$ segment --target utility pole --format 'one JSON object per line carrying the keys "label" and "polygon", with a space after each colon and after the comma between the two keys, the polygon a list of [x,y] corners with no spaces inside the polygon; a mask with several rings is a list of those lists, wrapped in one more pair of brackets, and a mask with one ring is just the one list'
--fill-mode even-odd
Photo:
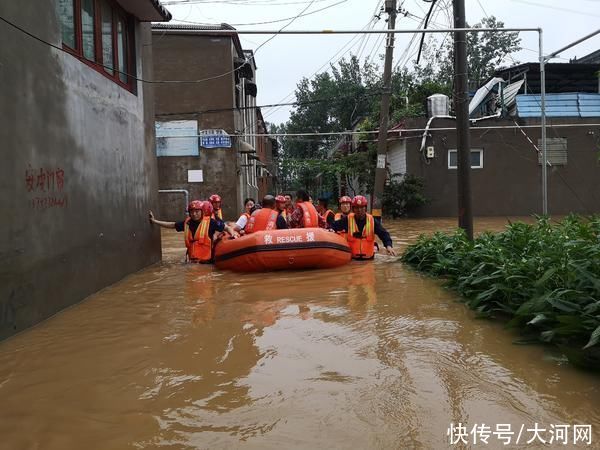
{"label": "utility pole", "polygon": [[[468,83],[467,44],[465,31],[455,31],[454,36],[454,103],[456,115],[457,139],[457,183],[458,205],[458,224],[460,228],[464,229],[468,238],[473,240],[473,224],[471,190],[471,171],[470,138]],[[465,0],[453,0],[454,18],[454,28],[466,28],[465,9]]]}
{"label": "utility pole", "polygon": [[[392,66],[394,42],[394,33],[388,33],[387,38],[383,79],[383,90],[381,102],[379,132],[378,136],[377,159],[372,207],[371,211],[376,220],[381,220],[382,212],[382,205],[384,185],[387,174],[386,167],[387,141],[389,116],[389,106],[392,89],[391,84]],[[396,0],[385,0],[385,11],[388,15],[388,30],[394,30],[397,11],[396,10]]]}

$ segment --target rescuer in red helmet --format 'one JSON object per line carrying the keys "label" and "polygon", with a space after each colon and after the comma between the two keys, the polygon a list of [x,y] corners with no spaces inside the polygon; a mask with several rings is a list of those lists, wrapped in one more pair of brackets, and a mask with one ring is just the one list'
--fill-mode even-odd
{"label": "rescuer in red helmet", "polygon": [[379,237],[383,243],[387,254],[396,256],[389,233],[384,228],[379,221],[375,221],[372,215],[366,213],[368,201],[363,195],[358,195],[353,198],[351,203],[352,211],[347,217],[343,217],[334,222],[333,230],[340,232],[346,232],[346,238],[350,247],[353,258],[362,260],[374,258],[375,248],[375,234]]}
{"label": "rescuer in red helmet", "polygon": [[254,232],[266,230],[287,229],[288,227],[287,223],[283,217],[279,213],[276,209],[276,198],[272,195],[265,195],[262,200],[262,208],[253,212],[244,230],[247,235]]}
{"label": "rescuer in red helmet", "polygon": [[287,208],[287,200],[285,196],[280,194],[275,197],[276,205],[276,210],[278,211],[279,215],[283,217],[287,224],[287,215],[288,217]]}
{"label": "rescuer in red helmet", "polygon": [[212,262],[213,256],[213,237],[216,232],[221,232],[225,231],[237,238],[237,233],[230,227],[221,220],[212,218],[213,208],[211,203],[206,201],[195,200],[189,203],[188,208],[189,216],[184,221],[176,222],[161,221],[154,218],[152,211],[149,211],[149,219],[150,223],[166,228],[174,229],[179,232],[184,232],[184,238],[187,251],[186,256],[186,260],[190,262],[203,263],[208,263]]}
{"label": "rescuer in red helmet", "polygon": [[352,199],[348,196],[344,196],[340,197],[338,202],[339,206],[339,212],[335,214],[334,219],[335,220],[339,220],[343,217],[347,216],[350,212],[351,210],[351,205]]}
{"label": "rescuer in red helmet", "polygon": [[218,219],[223,220],[221,205],[222,205],[222,201],[221,197],[217,194],[214,194],[209,197],[209,202],[211,203],[214,210],[212,218],[217,218],[218,216]]}

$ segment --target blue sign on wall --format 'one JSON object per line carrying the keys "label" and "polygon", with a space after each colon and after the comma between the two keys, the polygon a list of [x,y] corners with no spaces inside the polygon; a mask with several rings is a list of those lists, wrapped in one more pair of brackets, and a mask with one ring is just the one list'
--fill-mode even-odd
{"label": "blue sign on wall", "polygon": [[231,137],[223,130],[215,129],[205,130],[200,131],[200,146],[206,148],[230,148],[232,145],[231,141]]}

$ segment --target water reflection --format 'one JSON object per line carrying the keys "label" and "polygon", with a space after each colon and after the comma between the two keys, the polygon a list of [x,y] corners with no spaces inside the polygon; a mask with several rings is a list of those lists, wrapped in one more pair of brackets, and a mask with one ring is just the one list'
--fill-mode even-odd
{"label": "water reflection", "polygon": [[[390,257],[377,257],[374,262],[357,262],[332,270],[243,275],[182,263],[184,252],[180,234],[164,233],[164,262],[128,278],[33,329],[0,344],[0,449],[240,448],[448,448],[446,432],[450,422],[523,425],[563,423],[600,423],[598,377],[578,371],[554,358],[542,346],[513,346],[515,336],[496,323],[477,320],[442,284],[412,271]],[[386,223],[398,247],[415,239],[420,232],[454,228],[454,219]],[[506,221],[489,219],[476,222],[476,228],[500,229]]]}

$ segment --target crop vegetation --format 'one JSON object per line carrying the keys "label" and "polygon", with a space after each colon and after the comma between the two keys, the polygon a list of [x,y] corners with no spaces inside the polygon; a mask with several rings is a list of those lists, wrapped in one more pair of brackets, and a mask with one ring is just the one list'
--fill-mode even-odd
{"label": "crop vegetation", "polygon": [[504,232],[495,233],[486,232],[469,241],[461,229],[453,234],[436,233],[430,236],[420,236],[417,242],[407,248],[402,260],[420,271],[446,280],[448,286],[458,292],[466,304],[483,317],[508,319],[507,325],[524,333],[520,343],[535,341],[556,345],[575,365],[600,370],[600,216],[586,218],[572,215],[557,223],[552,223],[548,218],[538,218],[535,224],[510,223]]}

